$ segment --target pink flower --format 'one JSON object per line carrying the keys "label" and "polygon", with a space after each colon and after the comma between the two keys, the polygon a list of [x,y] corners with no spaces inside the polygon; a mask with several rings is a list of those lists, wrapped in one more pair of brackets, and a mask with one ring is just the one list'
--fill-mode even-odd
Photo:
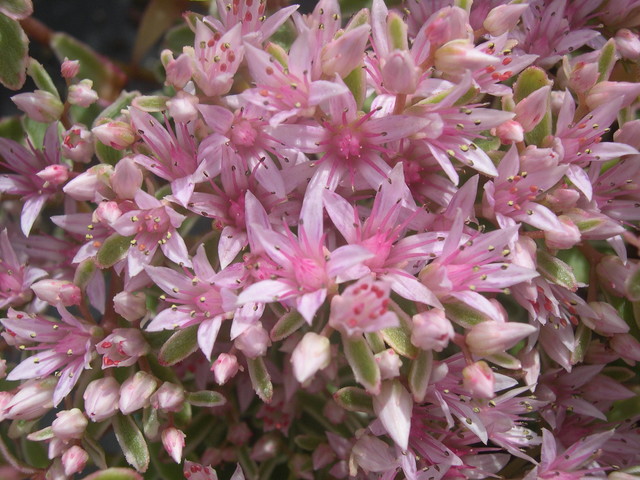
{"label": "pink flower", "polygon": [[32,295],[30,288],[33,282],[47,275],[44,270],[26,265],[21,262],[16,254],[8,237],[7,230],[3,229],[0,233],[0,306],[3,309],[10,306],[17,306],[21,305],[30,299]]}
{"label": "pink flower", "polygon": [[117,328],[109,335],[99,342],[96,346],[98,354],[103,355],[102,368],[131,366],[136,363],[139,357],[145,355],[149,350],[149,346],[146,342],[139,329]]}
{"label": "pink flower", "polygon": [[485,361],[479,361],[465,367],[462,372],[464,388],[475,398],[493,398],[495,395],[494,391],[495,387],[495,380],[493,372]]}

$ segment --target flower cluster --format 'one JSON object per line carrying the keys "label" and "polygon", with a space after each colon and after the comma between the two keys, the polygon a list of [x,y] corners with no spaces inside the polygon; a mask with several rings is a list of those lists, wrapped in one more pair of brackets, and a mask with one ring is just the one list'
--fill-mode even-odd
{"label": "flower cluster", "polygon": [[104,89],[102,77],[85,64],[90,51],[61,63],[67,89],[62,95],[38,61],[30,60],[27,71],[39,89],[12,97],[24,117],[7,120],[0,143],[0,323],[3,328],[0,349],[0,471],[3,478],[171,479],[346,478],[371,479],[592,478],[629,479],[640,472],[640,379],[634,365],[640,360],[640,164],[639,1],[566,0],[409,0],[397,10],[378,0],[344,20],[338,0],[322,0],[306,15],[293,6],[274,10],[263,0],[216,0],[208,15],[188,13],[181,44],[161,52],[165,84],[152,94]]}

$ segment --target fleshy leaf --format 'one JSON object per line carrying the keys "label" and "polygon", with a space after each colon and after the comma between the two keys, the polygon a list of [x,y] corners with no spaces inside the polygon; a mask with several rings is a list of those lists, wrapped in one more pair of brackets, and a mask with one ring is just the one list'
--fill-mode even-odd
{"label": "fleshy leaf", "polygon": [[226,400],[223,395],[219,393],[214,391],[202,390],[203,391],[192,392],[187,395],[187,401],[195,406],[206,407],[213,407],[222,405],[226,403]]}
{"label": "fleshy leaf", "polygon": [[296,331],[307,322],[305,320],[296,309],[282,316],[276,323],[270,332],[270,339],[275,342],[283,340]]}
{"label": "fleshy leaf", "polygon": [[130,246],[130,242],[133,237],[124,237],[118,234],[113,234],[104,241],[96,256],[97,265],[101,268],[109,268],[119,261],[125,258]]}
{"label": "fleshy leaf", "polygon": [[116,438],[123,452],[128,463],[132,466],[139,472],[145,472],[148,467],[150,459],[148,447],[146,442],[141,432],[132,417],[118,414],[113,420],[113,426]]}
{"label": "fleshy leaf", "polygon": [[465,328],[470,328],[477,324],[492,319],[489,316],[461,302],[447,302],[445,305],[445,312],[448,319]]}
{"label": "fleshy leaf", "polygon": [[19,20],[25,18],[29,16],[33,13],[33,6],[31,0],[3,0],[0,4],[0,13],[1,13],[15,20]]}
{"label": "fleshy leaf", "polygon": [[197,337],[198,325],[194,325],[189,327],[179,330],[170,337],[161,348],[158,356],[159,364],[166,366],[173,365],[183,360],[193,353],[198,349]]}
{"label": "fleshy leaf", "polygon": [[[82,440],[82,447],[89,455],[89,456],[95,465],[102,470],[107,469],[106,459],[104,449],[92,438],[88,435],[85,435]],[[140,476],[132,478],[140,478]]]}
{"label": "fleshy leaf", "polygon": [[373,414],[373,405],[371,396],[364,390],[358,387],[344,387],[335,392],[333,396],[334,399],[343,409],[354,412],[361,412],[369,414]]}
{"label": "fleshy leaf", "polygon": [[575,276],[571,267],[566,263],[542,250],[537,250],[537,263],[538,269],[547,279],[572,291],[576,291],[578,286]]}
{"label": "fleshy leaf", "polygon": [[147,112],[161,112],[167,109],[166,103],[170,98],[165,96],[159,95],[149,95],[147,96],[139,96],[133,99],[132,105],[141,110]]}
{"label": "fleshy leaf", "polygon": [[247,358],[247,364],[250,378],[253,387],[260,399],[266,403],[270,403],[273,395],[273,387],[270,376],[267,370],[262,357],[259,357],[254,359]]}
{"label": "fleshy leaf", "polygon": [[607,42],[600,50],[600,55],[598,59],[598,70],[599,74],[598,78],[598,82],[604,81],[608,79],[611,72],[616,61],[616,51],[615,40],[612,38],[607,41]]}
{"label": "fleshy leaf", "polygon": [[427,351],[421,350],[417,357],[412,361],[409,372],[408,383],[414,399],[417,403],[421,403],[425,398],[430,378],[433,365],[433,353],[431,350]]}
{"label": "fleshy leaf", "polygon": [[142,476],[133,470],[126,468],[111,468],[93,473],[83,479],[84,480],[143,480]]}
{"label": "fleshy leaf", "polygon": [[176,19],[181,15],[181,4],[172,0],[152,0],[147,6],[142,17],[133,49],[132,56],[132,62],[137,63],[141,60],[144,55],[162,36],[173,24]]}
{"label": "fleshy leaf", "polygon": [[57,98],[60,99],[60,95],[51,78],[45,69],[39,62],[32,58],[31,57],[27,69],[27,73],[34,81],[38,89],[49,92]]}
{"label": "fleshy leaf", "polygon": [[28,46],[29,40],[18,22],[1,13],[0,15],[0,49],[3,53],[3,57],[0,63],[0,82],[9,89],[16,90],[22,87],[26,78],[26,69],[28,62]]}
{"label": "fleshy leaf", "polygon": [[343,344],[346,358],[353,371],[356,381],[365,387],[367,391],[372,394],[376,394],[380,392],[381,378],[380,369],[368,344],[363,337],[353,339],[343,336]]}
{"label": "fleshy leaf", "polygon": [[96,264],[92,258],[88,258],[78,264],[75,271],[74,276],[73,283],[82,289],[85,289],[88,283],[92,277],[96,270]]}

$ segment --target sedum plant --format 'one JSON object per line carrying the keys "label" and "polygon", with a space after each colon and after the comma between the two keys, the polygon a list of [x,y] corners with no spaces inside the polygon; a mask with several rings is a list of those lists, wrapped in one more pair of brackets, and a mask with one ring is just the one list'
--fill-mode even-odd
{"label": "sedum plant", "polygon": [[[181,26],[172,27],[158,63],[163,77],[155,91],[123,90],[127,76],[116,66],[65,33],[47,32],[46,41],[60,61],[60,85],[27,52],[27,35],[45,27],[30,21],[30,1],[0,1],[1,82],[17,89],[29,75],[37,88],[11,97],[21,114],[0,121],[0,325],[0,475],[3,479],[90,480],[179,479],[482,479],[632,479],[640,475],[640,388],[636,362],[640,361],[640,276],[638,222],[640,218],[639,1],[516,0],[423,0],[389,4],[376,0],[363,7],[322,0],[309,13],[259,0],[216,0],[205,13],[186,12]],[[174,25],[175,3],[151,1],[134,54],[139,59],[161,30]]]}

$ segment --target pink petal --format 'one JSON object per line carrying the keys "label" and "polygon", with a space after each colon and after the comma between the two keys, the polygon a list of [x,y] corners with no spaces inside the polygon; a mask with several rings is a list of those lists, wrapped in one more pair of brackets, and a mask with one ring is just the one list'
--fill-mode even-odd
{"label": "pink petal", "polygon": [[297,310],[305,319],[310,326],[317,311],[322,305],[326,298],[327,290],[323,288],[310,293],[303,294],[297,298],[296,303]]}
{"label": "pink petal", "polygon": [[34,223],[42,209],[47,199],[48,195],[37,195],[35,196],[31,196],[26,199],[22,209],[21,218],[21,230],[27,238]]}
{"label": "pink petal", "polygon": [[203,321],[198,328],[197,337],[198,345],[209,361],[211,361],[211,354],[224,316],[218,315],[210,319]]}

